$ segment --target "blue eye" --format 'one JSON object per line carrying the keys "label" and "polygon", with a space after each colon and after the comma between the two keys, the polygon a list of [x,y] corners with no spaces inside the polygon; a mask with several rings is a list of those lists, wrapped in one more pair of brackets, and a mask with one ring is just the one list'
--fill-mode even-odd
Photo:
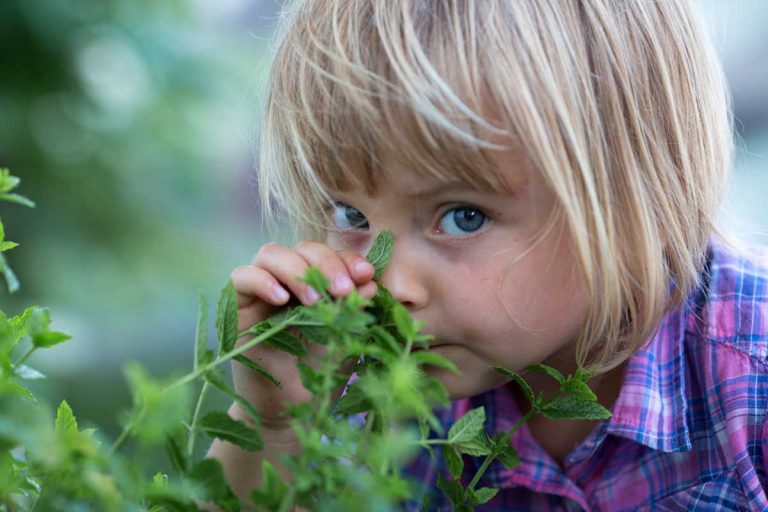
{"label": "blue eye", "polygon": [[447,211],[440,220],[439,229],[449,235],[454,236],[462,236],[477,231],[486,223],[487,219],[486,215],[474,208],[470,207],[459,207]]}
{"label": "blue eye", "polygon": [[363,214],[355,208],[340,202],[336,202],[333,206],[333,221],[337,228],[341,230],[360,229],[367,229],[369,226],[368,222]]}

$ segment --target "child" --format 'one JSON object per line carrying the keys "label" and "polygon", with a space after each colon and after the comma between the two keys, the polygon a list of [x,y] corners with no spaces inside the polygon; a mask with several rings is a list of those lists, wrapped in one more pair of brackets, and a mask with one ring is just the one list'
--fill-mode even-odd
{"label": "child", "polygon": [[[329,0],[298,3],[285,29],[270,76],[261,149],[260,184],[265,213],[274,221],[276,201],[306,240],[291,248],[271,243],[261,247],[251,264],[236,268],[231,275],[238,293],[241,330],[279,310],[292,296],[309,305],[318,295],[296,278],[314,264],[332,281],[331,294],[344,297],[354,288],[369,299],[376,291],[372,268],[362,256],[379,231],[389,227],[395,240],[392,263],[380,280],[436,338],[430,349],[458,365],[460,375],[434,369],[454,400],[443,418],[447,426],[471,407],[486,406],[490,433],[508,429],[526,410],[517,387],[490,366],[501,365],[518,371],[540,361],[568,374],[581,367],[599,374],[589,383],[613,418],[603,422],[551,421],[537,416],[512,438],[522,462],[513,470],[494,463],[478,485],[502,488],[495,498],[476,510],[768,510],[766,461],[768,456],[768,257],[738,253],[718,233],[713,220],[727,181],[732,143],[726,86],[710,42],[687,0],[598,0]],[[298,449],[280,405],[307,399],[291,355],[258,346],[248,354],[284,383],[280,389],[236,363],[235,385],[263,414],[264,451],[252,454],[217,440],[212,447],[234,489],[244,496],[260,483],[260,460]],[[437,470],[426,457],[415,462],[411,474],[434,487]],[[526,374],[535,391],[553,391],[548,377]],[[480,461],[466,457],[465,474],[472,475]],[[441,511],[449,505],[436,492],[431,503]],[[230,414],[247,419],[236,405]]]}

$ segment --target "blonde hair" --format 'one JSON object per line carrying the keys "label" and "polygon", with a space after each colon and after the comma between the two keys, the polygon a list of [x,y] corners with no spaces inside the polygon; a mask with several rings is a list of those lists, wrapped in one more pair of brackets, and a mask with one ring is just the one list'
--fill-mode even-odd
{"label": "blonde hair", "polygon": [[382,162],[395,155],[409,170],[496,191],[506,185],[489,155],[500,149],[518,148],[555,194],[559,202],[549,222],[564,221],[589,292],[588,312],[577,346],[577,362],[598,373],[616,367],[650,338],[668,309],[680,306],[699,281],[709,237],[717,231],[713,221],[729,174],[732,145],[730,105],[723,73],[705,28],[687,0],[324,0],[297,3],[287,17],[269,79],[262,128],[259,181],[264,218],[273,222],[278,204],[301,234],[315,239],[322,235],[321,213],[330,201],[327,191],[356,185],[370,192],[388,171]]}

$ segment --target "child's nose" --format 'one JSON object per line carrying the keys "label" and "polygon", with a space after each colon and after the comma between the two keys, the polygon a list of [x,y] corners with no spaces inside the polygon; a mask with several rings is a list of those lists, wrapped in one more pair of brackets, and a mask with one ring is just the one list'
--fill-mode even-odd
{"label": "child's nose", "polygon": [[394,299],[404,304],[410,312],[418,311],[423,308],[429,303],[430,297],[428,285],[428,271],[424,266],[424,262],[420,260],[416,252],[407,248],[400,241],[400,246],[396,241],[390,264],[382,275],[380,281],[392,294]]}

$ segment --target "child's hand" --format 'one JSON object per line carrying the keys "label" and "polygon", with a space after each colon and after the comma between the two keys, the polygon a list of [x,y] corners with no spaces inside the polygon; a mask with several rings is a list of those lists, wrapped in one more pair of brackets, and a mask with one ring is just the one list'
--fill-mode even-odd
{"label": "child's hand", "polygon": [[[374,268],[362,255],[349,251],[336,251],[319,242],[303,241],[291,249],[272,243],[264,244],[256,254],[251,265],[236,267],[231,274],[238,301],[238,328],[240,332],[269,317],[287,304],[292,296],[305,305],[313,304],[319,297],[316,292],[300,280],[309,266],[317,267],[331,283],[330,295],[342,297],[347,296],[355,286],[362,297],[370,299],[376,294],[377,286],[373,280]],[[262,419],[262,435],[272,431],[278,436],[289,429],[289,418],[281,415],[284,403],[296,403],[309,400],[312,395],[303,387],[297,368],[296,357],[288,353],[265,346],[258,345],[243,353],[281,382],[281,387],[277,387],[262,376],[237,362],[233,362],[233,379],[237,392],[249,400],[260,414]],[[320,355],[325,347],[315,344],[307,344],[310,355]],[[238,341],[238,346],[251,338],[245,337]],[[237,414],[244,419],[245,414]]]}

